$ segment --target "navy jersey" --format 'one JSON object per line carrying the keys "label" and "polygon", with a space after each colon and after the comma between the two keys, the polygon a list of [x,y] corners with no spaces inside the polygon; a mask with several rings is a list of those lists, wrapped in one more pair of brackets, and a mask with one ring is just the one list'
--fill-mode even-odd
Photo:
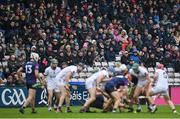
{"label": "navy jersey", "polygon": [[124,75],[121,75],[114,77],[109,81],[108,81],[105,86],[105,90],[108,94],[112,94],[110,93],[116,90],[114,89],[118,89],[120,86],[124,86],[128,84],[128,79],[123,76]]}
{"label": "navy jersey", "polygon": [[111,83],[115,86],[113,87],[119,88],[120,86],[124,86],[128,84],[128,79],[121,75],[114,77],[110,80],[110,84]]}
{"label": "navy jersey", "polygon": [[35,84],[36,82],[35,70],[39,70],[39,66],[37,62],[33,61],[29,61],[25,63],[23,68],[26,74],[26,83],[29,84]]}

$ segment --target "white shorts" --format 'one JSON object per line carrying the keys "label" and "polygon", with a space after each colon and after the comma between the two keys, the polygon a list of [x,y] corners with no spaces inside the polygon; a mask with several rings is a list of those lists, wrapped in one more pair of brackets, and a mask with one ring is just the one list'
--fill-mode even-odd
{"label": "white shorts", "polygon": [[63,86],[67,85],[67,82],[64,81],[66,80],[62,78],[57,81],[58,88],[59,86]]}
{"label": "white shorts", "polygon": [[86,80],[85,84],[86,88],[87,89],[96,88],[96,81],[90,80]]}
{"label": "white shorts", "polygon": [[50,80],[48,80],[47,83],[47,89],[50,90],[54,90],[56,92],[60,92],[59,89],[58,85],[57,85],[56,81]]}
{"label": "white shorts", "polygon": [[138,80],[137,88],[138,87],[144,87],[148,82],[148,80]]}
{"label": "white shorts", "polygon": [[160,94],[164,96],[165,94],[165,96],[169,96],[168,88],[157,86],[154,87],[150,90],[154,93],[153,94],[157,95],[155,94]]}

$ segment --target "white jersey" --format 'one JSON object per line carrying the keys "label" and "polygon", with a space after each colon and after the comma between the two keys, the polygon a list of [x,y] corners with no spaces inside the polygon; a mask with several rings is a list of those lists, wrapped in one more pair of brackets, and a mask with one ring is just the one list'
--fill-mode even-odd
{"label": "white jersey", "polygon": [[69,82],[65,82],[65,79],[68,73],[70,72],[74,75],[77,71],[77,66],[71,65],[73,66],[69,66],[61,70],[61,72],[59,72],[59,73],[56,77],[56,78],[58,85],[64,85]]}
{"label": "white jersey", "polygon": [[55,80],[55,79],[57,75],[61,70],[61,68],[60,67],[56,67],[56,69],[54,70],[50,67],[52,66],[50,66],[46,68],[44,74],[45,75],[47,80]]}
{"label": "white jersey", "polygon": [[97,80],[99,76],[103,74],[105,77],[106,78],[110,77],[109,76],[108,72],[106,70],[102,70],[102,71],[97,72],[93,74],[93,75],[86,79],[86,81],[91,80],[92,81],[96,81]]}
{"label": "white jersey", "polygon": [[168,88],[168,77],[167,73],[163,70],[162,69],[158,69],[154,72],[157,74],[157,80],[155,85],[158,87],[161,87]]}
{"label": "white jersey", "polygon": [[59,89],[56,82],[57,82],[56,79],[57,74],[61,71],[61,68],[60,67],[56,67],[56,68],[57,69],[53,70],[50,65],[49,67],[45,69],[44,75],[46,76],[47,88],[49,90],[54,90],[55,92],[59,92]]}
{"label": "white jersey", "polygon": [[109,75],[107,71],[106,70],[102,70],[102,71],[97,72],[93,74],[93,75],[86,79],[86,80],[85,84],[87,89],[94,88],[96,87],[96,82],[99,77],[99,76],[103,74],[105,78],[109,78]]}
{"label": "white jersey", "polygon": [[148,73],[147,69],[145,67],[141,67],[140,65],[139,69],[139,73],[135,73],[133,69],[130,69],[129,73],[132,75],[136,76],[138,79],[139,80],[146,80],[146,77]]}

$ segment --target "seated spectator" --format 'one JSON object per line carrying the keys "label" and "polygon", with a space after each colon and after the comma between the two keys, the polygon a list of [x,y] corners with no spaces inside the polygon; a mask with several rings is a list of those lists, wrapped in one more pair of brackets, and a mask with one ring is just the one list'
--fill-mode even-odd
{"label": "seated spectator", "polygon": [[122,56],[121,59],[121,63],[124,64],[128,65],[130,61],[130,59],[128,51],[124,51]]}
{"label": "seated spectator", "polygon": [[131,59],[136,63],[140,64],[140,60],[138,56],[138,51],[136,50],[135,49],[131,55],[130,53],[130,59]]}
{"label": "seated spectator", "polygon": [[148,57],[147,64],[145,64],[149,67],[155,67],[156,65],[157,60],[154,53],[151,53],[149,59]]}

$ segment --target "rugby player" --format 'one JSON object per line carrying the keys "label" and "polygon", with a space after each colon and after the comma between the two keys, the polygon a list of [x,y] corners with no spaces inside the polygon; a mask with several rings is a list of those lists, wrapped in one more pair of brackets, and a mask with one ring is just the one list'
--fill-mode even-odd
{"label": "rugby player", "polygon": [[[122,64],[120,67],[120,71],[118,75],[114,77],[109,81],[107,82],[105,86],[105,90],[110,96],[114,102],[113,107],[112,113],[113,112],[117,112],[117,109],[121,107],[124,107],[124,104],[120,102],[122,102],[122,98],[123,96],[127,96],[128,89],[127,84],[128,86],[128,80],[125,76],[128,70],[126,66],[127,65]],[[111,102],[108,103],[111,104]],[[109,105],[106,106],[109,107]],[[106,110],[106,107],[105,108]]]}
{"label": "rugby player", "polygon": [[57,112],[62,112],[62,106],[64,102],[64,101],[66,97],[66,108],[67,106],[66,112],[68,113],[72,112],[70,108],[70,95],[69,82],[75,73],[78,73],[82,71],[84,67],[85,66],[81,63],[80,63],[76,66],[74,65],[68,66],[61,70],[62,71],[58,73],[60,74],[57,74],[56,78],[57,84],[59,87],[61,95],[60,95],[58,108],[57,108],[56,112],[59,113]]}
{"label": "rugby player", "polygon": [[177,112],[173,103],[170,99],[170,97],[168,91],[168,76],[165,70],[164,69],[164,65],[159,63],[158,65],[157,63],[157,68],[155,72],[154,78],[155,82],[155,86],[148,92],[147,97],[148,99],[149,97],[150,102],[149,100],[151,112],[153,112],[154,113],[157,109],[156,105],[154,103],[153,98],[152,100],[151,96],[160,94],[160,96],[161,94],[168,105],[169,105],[172,110],[173,113],[177,114]]}
{"label": "rugby player", "polygon": [[19,68],[17,72],[20,76],[20,72],[24,71],[26,75],[25,80],[26,78],[26,83],[28,91],[28,97],[24,104],[20,107],[19,112],[23,114],[24,114],[24,110],[30,103],[32,107],[32,113],[36,113],[35,108],[35,98],[36,90],[33,86],[35,83],[36,85],[36,79],[40,79],[39,80],[42,85],[44,85],[44,83],[42,79],[40,78],[39,71],[39,63],[38,65],[39,55],[36,53],[31,53],[30,57],[30,61],[27,61],[24,65],[24,66]]}
{"label": "rugby player", "polygon": [[[132,105],[134,104],[138,104],[139,102],[138,98],[140,94],[144,91],[146,96],[147,94],[147,93],[150,89],[151,80],[150,79],[148,72],[146,68],[142,66],[138,66],[140,65],[136,63],[134,63],[132,67],[129,71],[129,73],[133,76],[131,77],[136,77],[138,80],[137,84],[133,93],[133,98],[131,102],[131,110],[129,111],[133,111]],[[141,108],[139,105],[137,110],[139,110],[137,111],[141,110]]]}
{"label": "rugby player", "polygon": [[60,94],[59,88],[55,80],[55,78],[57,75],[61,70],[61,68],[57,66],[58,62],[56,59],[52,59],[51,62],[50,66],[45,69],[44,75],[46,79],[48,92],[48,111],[51,111],[52,109],[52,102],[53,94],[54,92],[57,102],[55,103],[58,103]]}
{"label": "rugby player", "polygon": [[86,88],[88,91],[90,96],[83,106],[80,110],[80,113],[87,112],[90,106],[96,99],[96,95],[97,89],[100,90],[101,90],[100,85],[101,81],[102,83],[104,79],[104,81],[107,79],[109,79],[110,72],[113,72],[109,70],[111,69],[108,70],[110,71],[104,70],[102,70],[95,73],[91,76],[85,80],[85,84]]}

